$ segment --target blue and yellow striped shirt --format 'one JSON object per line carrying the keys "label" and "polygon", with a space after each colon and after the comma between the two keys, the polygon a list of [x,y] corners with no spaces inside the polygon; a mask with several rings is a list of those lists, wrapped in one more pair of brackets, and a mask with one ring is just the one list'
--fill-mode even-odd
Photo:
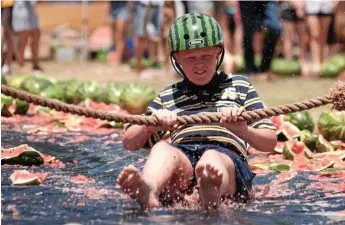
{"label": "blue and yellow striped shirt", "polygon": [[[197,87],[186,80],[170,85],[160,92],[148,108],[146,115],[150,115],[154,110],[165,109],[174,112],[179,116],[199,113],[204,112],[219,112],[224,107],[243,106],[247,111],[265,108],[255,89],[247,77],[238,75],[228,75],[221,71],[208,85],[201,87]],[[244,157],[247,157],[248,144],[225,128],[218,123],[209,123],[207,124],[201,124],[187,125],[177,130],[169,132],[172,142],[181,144],[184,143],[219,143],[237,151]],[[248,125],[257,128],[266,128],[276,130],[269,117],[255,121],[248,121]],[[159,132],[151,135],[147,143],[148,146],[151,147],[165,136],[168,132]]]}

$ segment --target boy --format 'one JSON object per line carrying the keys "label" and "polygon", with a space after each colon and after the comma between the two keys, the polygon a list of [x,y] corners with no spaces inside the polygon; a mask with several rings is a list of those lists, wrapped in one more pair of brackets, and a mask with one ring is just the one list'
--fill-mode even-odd
{"label": "boy", "polygon": [[[160,92],[149,108],[148,113],[156,116],[160,122],[160,127],[133,125],[127,128],[123,137],[123,144],[125,148],[134,151],[144,147],[152,147],[142,174],[133,166],[125,167],[119,176],[117,182],[123,191],[143,205],[149,207],[159,207],[159,196],[166,192],[171,199],[197,184],[202,205],[206,208],[217,207],[222,197],[248,197],[254,175],[250,170],[246,160],[248,144],[260,151],[272,151],[276,144],[276,138],[275,129],[269,118],[256,121],[237,121],[237,117],[245,110],[262,109],[263,105],[254,88],[246,77],[228,75],[223,72],[218,73],[217,70],[221,64],[224,52],[222,31],[215,19],[207,15],[199,13],[191,13],[178,18],[171,27],[169,34],[169,45],[171,53],[171,60],[177,72],[183,77],[183,81],[171,85]],[[201,112],[215,112],[221,110],[223,117],[219,123],[177,126],[176,121],[177,116],[193,114]],[[160,140],[170,131],[171,143]]]}

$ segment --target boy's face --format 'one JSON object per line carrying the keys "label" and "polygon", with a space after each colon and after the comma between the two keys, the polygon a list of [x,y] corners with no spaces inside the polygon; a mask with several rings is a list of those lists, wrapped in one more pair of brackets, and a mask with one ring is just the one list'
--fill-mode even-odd
{"label": "boy's face", "polygon": [[215,73],[217,61],[221,52],[221,47],[205,47],[207,48],[180,51],[174,54],[175,57],[178,63],[180,64],[188,79],[193,83],[200,86],[208,84],[212,79]]}

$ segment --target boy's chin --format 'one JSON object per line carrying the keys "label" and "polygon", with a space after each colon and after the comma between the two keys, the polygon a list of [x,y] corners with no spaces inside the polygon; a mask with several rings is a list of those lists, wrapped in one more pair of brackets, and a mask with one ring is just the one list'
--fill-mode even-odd
{"label": "boy's chin", "polygon": [[198,79],[189,80],[194,84],[199,86],[203,86],[208,84],[212,79],[212,77],[201,77]]}

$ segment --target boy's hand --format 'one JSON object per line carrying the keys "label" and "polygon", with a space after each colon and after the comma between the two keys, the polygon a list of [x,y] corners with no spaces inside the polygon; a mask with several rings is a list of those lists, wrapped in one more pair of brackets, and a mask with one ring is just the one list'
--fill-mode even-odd
{"label": "boy's hand", "polygon": [[150,132],[156,132],[164,130],[168,131],[169,130],[173,130],[177,129],[178,125],[176,122],[177,122],[177,117],[176,113],[170,111],[165,109],[161,109],[154,112],[153,115],[156,116],[161,125],[162,126],[149,126],[147,127]]}
{"label": "boy's hand", "polygon": [[221,125],[226,128],[237,136],[242,137],[246,134],[248,130],[247,121],[237,121],[237,117],[242,114],[245,110],[244,107],[236,108],[238,107],[233,107],[229,108],[223,109],[222,113],[222,117],[220,121]]}

